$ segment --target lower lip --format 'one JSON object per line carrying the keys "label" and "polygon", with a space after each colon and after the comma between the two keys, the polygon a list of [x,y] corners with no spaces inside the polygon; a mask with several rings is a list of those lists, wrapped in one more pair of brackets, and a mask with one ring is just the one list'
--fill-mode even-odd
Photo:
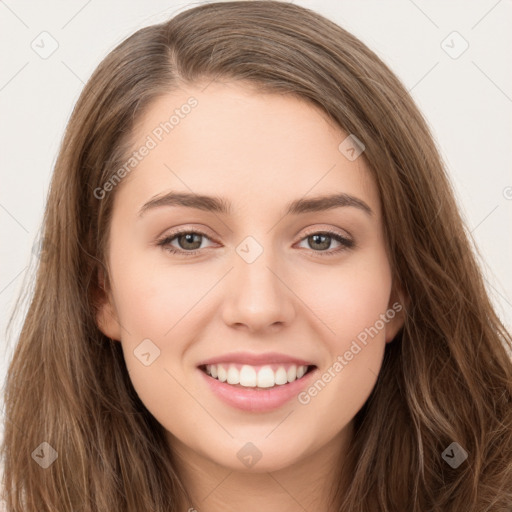
{"label": "lower lip", "polygon": [[245,411],[258,412],[264,412],[279,408],[299,394],[304,388],[308,386],[317,369],[317,367],[301,378],[287,384],[275,386],[271,388],[266,388],[237,387],[218,380],[208,375],[200,369],[198,370],[212,391],[224,402],[231,406]]}

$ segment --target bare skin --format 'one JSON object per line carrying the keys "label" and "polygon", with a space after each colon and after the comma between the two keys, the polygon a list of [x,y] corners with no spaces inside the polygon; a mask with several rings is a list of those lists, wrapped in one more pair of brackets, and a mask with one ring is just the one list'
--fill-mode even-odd
{"label": "bare skin", "polygon": [[[182,501],[182,509],[202,512],[279,510],[285,512],[302,510],[329,511],[330,490],[339,477],[339,468],[353,436],[353,420],[374,387],[387,343],[391,342],[404,321],[400,313],[379,324],[378,320],[399,301],[386,252],[379,195],[363,157],[350,161],[338,146],[349,135],[335,126],[314,106],[289,96],[258,93],[239,84],[211,83],[174,92],[156,100],[137,127],[135,148],[140,147],[155,128],[192,95],[198,102],[117,187],[110,233],[108,261],[112,279],[109,297],[97,319],[104,334],[121,342],[131,380],[145,406],[165,428],[189,496]],[[243,411],[222,402],[208,387],[197,366],[204,359],[236,351],[256,353],[277,352],[310,361],[317,367],[318,375],[331,374],[330,381],[305,403],[295,398],[276,409],[264,412]],[[172,191],[223,197],[232,204],[228,214],[178,206],[160,206],[138,213],[146,202]],[[288,202],[343,192],[365,203],[371,210],[349,205],[320,211],[284,215]],[[367,328],[377,325],[377,331],[338,372],[332,368]],[[187,243],[182,234],[167,244],[183,254],[173,254],[156,243],[177,229],[203,233]],[[148,366],[133,353],[145,338],[161,352]],[[252,466],[245,465],[236,454],[251,442],[262,457]],[[250,264],[237,249],[241,247],[262,253]],[[331,236],[320,237],[327,229],[354,243],[348,248]]]}

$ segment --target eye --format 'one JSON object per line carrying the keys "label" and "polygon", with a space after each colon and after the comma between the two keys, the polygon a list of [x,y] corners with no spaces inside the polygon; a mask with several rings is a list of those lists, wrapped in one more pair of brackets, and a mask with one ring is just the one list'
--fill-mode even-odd
{"label": "eye", "polygon": [[[162,246],[165,250],[173,254],[179,254],[194,255],[198,253],[202,245],[201,238],[209,238],[204,232],[188,230],[184,230],[176,231],[168,235],[157,243],[158,246]],[[182,248],[173,246],[171,244],[175,239]]]}
{"label": "eye", "polygon": [[[356,243],[351,239],[343,236],[337,232],[328,230],[324,231],[312,232],[302,239],[306,241],[310,247],[315,247],[320,250],[313,249],[316,254],[321,257],[328,256],[333,256],[338,254],[341,252],[354,247]],[[341,245],[336,250],[327,251],[321,250],[328,248],[331,244],[333,239],[334,240]]]}
{"label": "eye", "polygon": [[[167,251],[173,254],[188,256],[192,256],[201,252],[202,239],[212,240],[204,232],[184,229],[172,233],[157,242],[157,246],[161,246]],[[308,234],[300,240],[307,241],[311,249],[320,256],[333,256],[343,251],[355,247],[355,242],[351,239],[343,236],[337,232],[327,230],[325,231],[316,231]],[[336,250],[325,251],[332,243],[333,240],[340,244]],[[176,240],[178,247],[171,244]]]}

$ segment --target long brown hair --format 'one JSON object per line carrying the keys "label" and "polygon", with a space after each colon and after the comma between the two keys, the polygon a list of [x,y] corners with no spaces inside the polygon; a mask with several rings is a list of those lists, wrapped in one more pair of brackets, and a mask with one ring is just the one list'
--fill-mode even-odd
{"label": "long brown hair", "polygon": [[[93,192],[107,182],[128,158],[134,126],[156,97],[182,86],[215,79],[244,82],[265,93],[292,94],[321,108],[336,124],[365,143],[364,155],[382,199],[386,240],[394,278],[407,297],[405,323],[395,340],[387,345],[381,372],[369,399],[355,417],[355,437],[349,453],[354,461],[347,489],[333,489],[333,510],[348,512],[512,511],[512,382],[511,339],[489,300],[470,238],[461,219],[444,166],[425,121],[405,88],[387,66],[357,38],[315,12],[290,3],[269,0],[210,3],[184,11],[166,22],[138,30],[106,56],[87,83],[72,113],[56,162],[44,218],[43,245],[33,295],[8,372],[5,397],[5,434],[3,446],[5,500],[9,512],[62,511],[176,511],[183,488],[163,428],[143,405],[132,386],[119,343],[104,336],[96,325],[96,308],[101,289],[97,271],[106,269],[107,234],[116,188],[100,201]],[[468,458],[454,469],[443,454],[454,442],[465,450]],[[46,470],[31,455],[36,449],[50,452],[46,441],[59,456]]]}

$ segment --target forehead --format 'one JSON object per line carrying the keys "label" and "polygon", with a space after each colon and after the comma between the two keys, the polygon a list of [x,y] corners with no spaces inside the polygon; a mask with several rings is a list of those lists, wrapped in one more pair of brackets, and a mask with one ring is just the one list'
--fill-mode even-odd
{"label": "forehead", "polygon": [[131,172],[121,188],[127,186],[132,199],[137,202],[163,192],[174,190],[227,197],[241,208],[261,208],[261,200],[271,200],[272,204],[289,202],[298,198],[343,192],[361,197],[378,211],[379,197],[363,155],[351,161],[344,152],[349,134],[334,124],[320,108],[290,95],[262,93],[238,84],[220,84],[215,82],[177,90],[160,97],[151,104],[135,128],[133,150],[137,151],[144,146],[150,147]]}

